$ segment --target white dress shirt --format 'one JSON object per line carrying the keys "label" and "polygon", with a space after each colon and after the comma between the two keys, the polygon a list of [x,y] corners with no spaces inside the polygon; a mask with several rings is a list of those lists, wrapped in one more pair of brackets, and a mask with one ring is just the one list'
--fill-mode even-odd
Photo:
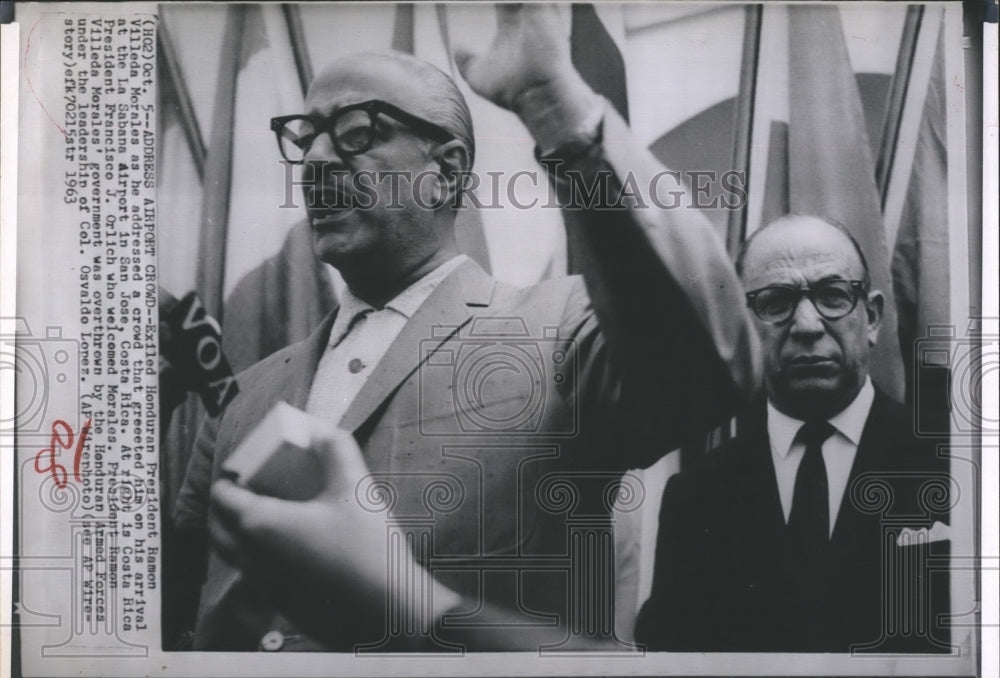
{"label": "white dress shirt", "polygon": [[[874,397],[874,389],[869,378],[865,383],[852,403],[828,421],[837,431],[823,443],[822,452],[828,482],[829,500],[830,534],[832,534],[863,430],[869,414]],[[767,409],[767,427],[780,499],[786,524],[791,511],[797,472],[805,451],[805,444],[795,439],[804,422],[781,413],[768,400]]]}
{"label": "white dress shirt", "polygon": [[331,328],[327,348],[319,363],[310,391],[306,409],[309,414],[337,424],[404,326],[446,277],[468,259],[465,255],[458,255],[444,263],[404,290],[379,310],[358,298],[348,288],[344,291],[336,318]]}

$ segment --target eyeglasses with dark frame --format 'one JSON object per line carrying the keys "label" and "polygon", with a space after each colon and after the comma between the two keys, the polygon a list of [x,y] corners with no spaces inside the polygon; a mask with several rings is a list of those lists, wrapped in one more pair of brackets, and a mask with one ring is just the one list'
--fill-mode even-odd
{"label": "eyeglasses with dark frame", "polygon": [[363,154],[371,148],[375,140],[374,127],[377,116],[382,114],[402,123],[431,140],[445,142],[454,139],[454,135],[437,125],[381,100],[370,100],[364,102],[343,107],[328,117],[300,114],[280,116],[271,119],[270,127],[275,132],[281,156],[289,163],[301,164],[312,145],[321,134],[326,133],[330,135],[334,148],[342,158]]}
{"label": "eyeglasses with dark frame", "polygon": [[850,314],[856,307],[859,300],[867,296],[867,289],[863,281],[853,280],[829,280],[802,287],[779,285],[765,287],[745,293],[748,306],[760,320],[772,324],[780,324],[786,322],[793,316],[803,297],[807,297],[822,317],[828,320],[837,320]]}

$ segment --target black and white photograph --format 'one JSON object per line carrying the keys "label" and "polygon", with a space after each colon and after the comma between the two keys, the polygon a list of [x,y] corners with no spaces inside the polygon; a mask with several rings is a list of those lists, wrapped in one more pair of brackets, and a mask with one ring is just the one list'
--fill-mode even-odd
{"label": "black and white photograph", "polygon": [[16,207],[5,207],[4,237],[16,244],[16,300],[0,312],[5,378],[15,396],[3,412],[5,523],[3,583],[12,675],[986,675],[996,664],[997,364],[995,151],[982,151],[996,127],[995,9],[981,3],[689,2],[142,3],[12,4],[16,50],[4,46],[4,92],[14,91]]}

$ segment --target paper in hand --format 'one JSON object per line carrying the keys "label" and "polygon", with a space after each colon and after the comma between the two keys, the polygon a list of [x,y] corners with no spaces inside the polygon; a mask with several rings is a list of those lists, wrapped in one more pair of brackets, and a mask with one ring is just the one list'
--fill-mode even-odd
{"label": "paper in hand", "polygon": [[332,426],[284,402],[279,401],[222,465],[223,476],[257,493],[287,500],[306,501],[315,497],[323,489],[325,476],[321,463],[312,447],[313,440],[324,435],[332,436],[335,430]]}

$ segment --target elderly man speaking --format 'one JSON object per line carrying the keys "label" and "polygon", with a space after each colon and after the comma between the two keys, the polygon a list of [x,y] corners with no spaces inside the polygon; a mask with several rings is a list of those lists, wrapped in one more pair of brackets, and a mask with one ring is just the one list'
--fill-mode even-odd
{"label": "elderly man speaking", "polygon": [[[568,562],[577,556],[606,564],[607,539],[581,554],[568,536],[571,521],[607,517],[616,481],[627,468],[643,466],[727,416],[756,383],[756,342],[734,270],[708,222],[690,209],[659,210],[645,188],[668,189],[663,171],[607,102],[590,89],[570,62],[567,6],[500,5],[497,37],[484,54],[457,58],[464,78],[476,92],[519,116],[537,144],[536,154],[555,171],[556,192],[565,200],[574,179],[592,187],[607,179],[606,199],[628,184],[641,192],[599,209],[581,209],[573,222],[583,246],[584,273],[520,289],[497,282],[456,250],[454,229],[456,199],[474,156],[472,123],[466,103],[451,78],[427,64],[403,55],[363,54],[344,59],[323,71],[309,87],[305,112],[273,120],[285,160],[304,163],[318,174],[305,190],[315,248],[322,260],[338,268],[348,286],[339,306],[308,339],[266,358],[239,376],[240,394],[218,421],[209,421],[199,435],[175,514],[179,527],[213,524],[208,493],[227,457],[276,403],[283,400],[353,434],[362,450],[365,465],[393,495],[389,518],[434,523],[414,549],[418,562],[470,604],[451,611],[458,621],[475,626],[479,603],[518,612],[517,624],[533,629],[531,650],[565,641],[571,628],[607,628],[611,571],[599,572],[592,592],[570,584]],[[272,604],[284,582],[241,578],[235,566],[213,554],[202,591],[195,649],[238,650],[349,649],[392,636],[392,623],[377,629],[353,622],[354,613],[319,595],[296,609]],[[358,536],[332,525],[313,539],[349,550]],[[327,620],[320,641],[288,622],[314,613]],[[440,181],[417,181],[432,173]]]}

